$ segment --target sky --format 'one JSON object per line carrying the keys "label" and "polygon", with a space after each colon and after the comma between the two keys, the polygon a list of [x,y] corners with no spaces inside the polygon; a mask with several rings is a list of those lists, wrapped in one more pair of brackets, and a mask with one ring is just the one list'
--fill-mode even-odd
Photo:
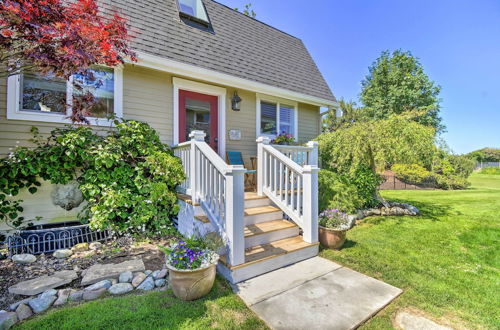
{"label": "sky", "polygon": [[441,115],[448,130],[442,136],[455,153],[465,153],[484,147],[500,147],[500,0],[295,0],[217,0],[230,7],[242,9],[246,3],[252,3],[252,7],[257,14],[257,19],[302,39],[336,97],[358,101],[361,85],[361,81],[368,72],[368,68],[383,50],[407,49],[420,60],[427,75],[441,87]]}

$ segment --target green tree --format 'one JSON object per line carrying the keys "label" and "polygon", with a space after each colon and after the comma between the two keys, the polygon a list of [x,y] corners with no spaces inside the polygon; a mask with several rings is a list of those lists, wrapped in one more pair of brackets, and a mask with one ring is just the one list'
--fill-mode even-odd
{"label": "green tree", "polygon": [[[391,115],[386,119],[357,122],[348,127],[331,132],[321,134],[318,138],[322,168],[332,171],[349,178],[354,178],[358,180],[357,185],[363,184],[366,188],[364,193],[366,204],[370,204],[369,196],[380,201],[383,201],[377,193],[377,173],[397,163],[413,163],[427,167],[431,166],[434,150],[435,132],[434,128],[417,123],[410,113],[400,115]],[[370,173],[365,173],[368,168]]]}
{"label": "green tree", "polygon": [[419,115],[414,117],[416,121],[425,126],[433,127],[438,133],[444,131],[445,128],[439,115],[440,108],[439,101],[440,86],[436,85],[425,73],[420,60],[407,51],[397,50],[391,53],[385,50],[381,55],[369,68],[369,73],[362,82],[362,89],[360,98],[370,117],[374,119],[385,119],[394,114],[401,114],[408,111],[418,111]]}
{"label": "green tree", "polygon": [[[257,15],[255,11],[251,8],[253,4],[249,3],[245,5],[245,9],[243,10],[243,14],[250,17],[255,18]],[[234,9],[237,11],[239,11],[239,9],[237,8]]]}
{"label": "green tree", "polygon": [[355,123],[366,119],[366,115],[364,109],[358,107],[354,101],[346,101],[342,99],[339,102],[339,108],[341,112],[339,116],[337,116],[337,109],[331,108],[325,115],[323,119],[323,129],[325,132],[329,132],[337,130],[343,128],[348,127]]}

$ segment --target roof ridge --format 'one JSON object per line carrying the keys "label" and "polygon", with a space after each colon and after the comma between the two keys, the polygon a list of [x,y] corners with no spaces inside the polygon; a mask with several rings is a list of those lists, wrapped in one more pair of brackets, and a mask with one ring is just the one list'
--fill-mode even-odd
{"label": "roof ridge", "polygon": [[247,15],[224,4],[218,1],[214,0],[202,0],[205,1],[210,1],[217,4],[227,8],[249,19],[251,19],[259,23],[269,27],[279,32],[287,35],[300,41],[303,41],[300,38],[284,31],[269,24]]}

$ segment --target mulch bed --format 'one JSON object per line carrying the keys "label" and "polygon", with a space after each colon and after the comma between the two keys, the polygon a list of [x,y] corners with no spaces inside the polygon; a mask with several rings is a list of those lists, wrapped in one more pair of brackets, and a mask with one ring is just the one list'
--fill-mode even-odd
{"label": "mulch bed", "polygon": [[[135,258],[142,258],[146,269],[155,270],[164,268],[165,262],[164,253],[158,249],[158,246],[169,246],[169,239],[159,239],[137,240],[126,237],[122,237],[103,244],[99,250],[92,250],[74,253],[70,258],[64,259],[57,259],[50,254],[44,255],[37,255],[37,260],[33,263],[26,265],[17,264],[9,259],[0,260],[0,310],[7,309],[9,305],[27,297],[9,294],[8,288],[17,283],[44,275],[51,275],[55,272],[63,270],[75,270],[80,276],[82,271],[97,263],[103,264],[118,263]],[[82,278],[79,278],[71,283],[58,289],[66,287],[78,287]]]}

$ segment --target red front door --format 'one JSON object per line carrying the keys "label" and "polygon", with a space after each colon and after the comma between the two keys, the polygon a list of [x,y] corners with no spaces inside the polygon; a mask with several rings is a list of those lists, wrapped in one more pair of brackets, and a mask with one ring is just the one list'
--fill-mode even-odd
{"label": "red front door", "polygon": [[218,150],[218,100],[217,96],[212,96],[184,90],[179,90],[179,142],[183,142],[189,139],[189,134],[194,130],[200,130],[206,133],[205,141],[217,152]]}

